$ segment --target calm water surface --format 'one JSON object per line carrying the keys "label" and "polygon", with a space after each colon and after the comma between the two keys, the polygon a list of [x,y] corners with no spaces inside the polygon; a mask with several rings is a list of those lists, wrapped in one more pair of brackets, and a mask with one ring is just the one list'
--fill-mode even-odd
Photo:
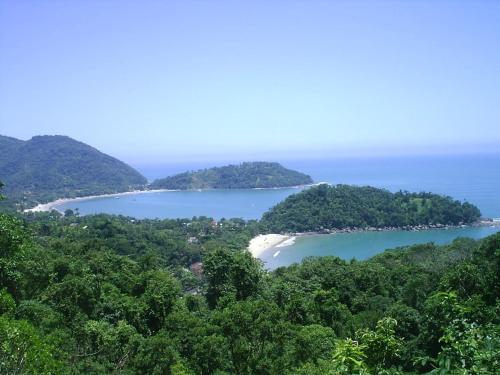
{"label": "calm water surface", "polygon": [[[427,191],[448,195],[461,201],[466,200],[478,206],[485,217],[500,218],[500,155],[416,157],[290,161],[281,161],[284,166],[310,174],[315,181],[375,186],[390,190]],[[299,189],[286,189],[261,190],[218,190],[150,193],[109,198],[99,198],[67,203],[57,208],[61,210],[78,208],[81,214],[105,213],[126,215],[141,218],[190,218],[194,216],[208,216],[216,219],[238,217],[249,219],[259,219],[264,212]],[[388,248],[426,242],[447,243],[459,236],[480,238],[494,232],[498,229],[486,227],[418,232],[375,232],[299,237],[293,246],[281,248],[278,256],[272,257],[277,250],[273,249],[262,255],[268,267],[272,268],[300,261],[304,256],[335,255],[348,259],[353,258],[364,259]],[[135,166],[150,179],[157,178],[187,170],[193,170],[210,166],[206,164],[162,165]]]}
{"label": "calm water surface", "polygon": [[292,188],[286,189],[241,189],[190,191],[170,191],[138,194],[115,197],[94,198],[88,200],[64,203],[56,208],[62,211],[68,208],[74,209],[78,208],[80,213],[85,215],[99,213],[119,214],[139,218],[191,218],[195,216],[207,216],[217,219],[239,217],[246,219],[259,219],[265,211],[291,194],[298,192],[300,189]]}
{"label": "calm water surface", "polygon": [[[392,191],[405,190],[418,192],[425,191],[449,195],[461,201],[466,200],[478,206],[485,217],[500,217],[500,155],[482,155],[477,156],[381,158],[292,161],[282,161],[282,165],[310,174],[315,181],[361,185],[369,185],[388,189]],[[100,198],[63,204],[58,209],[78,208],[83,215],[101,212],[128,215],[140,218],[183,218],[202,215],[217,218],[241,217],[247,219],[258,219],[265,211],[291,194],[296,193],[298,189],[286,189],[250,190],[224,190],[152,193],[114,198]],[[166,164],[162,165],[137,166],[150,180],[182,171],[207,167],[206,164]]]}
{"label": "calm water surface", "polygon": [[333,255],[348,260],[354,258],[360,260],[369,258],[386,249],[415,244],[431,242],[438,244],[443,244],[451,242],[458,237],[467,237],[478,239],[500,231],[500,227],[475,227],[444,229],[435,229],[417,232],[409,231],[344,233],[325,235],[318,235],[297,237],[294,244],[289,246],[272,248],[263,253],[260,258],[264,261],[266,268],[271,269],[299,262],[306,256],[320,256]]}

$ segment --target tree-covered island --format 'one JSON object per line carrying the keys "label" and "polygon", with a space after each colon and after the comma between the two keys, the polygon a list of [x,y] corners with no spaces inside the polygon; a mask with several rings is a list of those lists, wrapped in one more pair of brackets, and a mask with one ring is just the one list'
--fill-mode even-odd
{"label": "tree-covered island", "polygon": [[303,173],[286,168],[275,162],[245,162],[238,165],[231,165],[186,172],[156,180],[149,187],[156,189],[190,190],[201,189],[235,189],[258,188],[269,188],[288,187],[311,184],[313,181],[311,177]]}

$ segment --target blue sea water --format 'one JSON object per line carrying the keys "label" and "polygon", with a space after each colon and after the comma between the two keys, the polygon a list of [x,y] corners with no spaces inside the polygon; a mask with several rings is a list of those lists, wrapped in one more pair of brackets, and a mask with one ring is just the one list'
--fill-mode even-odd
{"label": "blue sea water", "polygon": [[[352,158],[325,160],[294,160],[280,161],[283,165],[309,174],[317,182],[369,185],[390,190],[425,191],[448,195],[461,201],[468,201],[478,206],[484,217],[500,218],[500,154],[433,156],[378,158]],[[127,215],[139,218],[190,218],[194,216],[208,216],[216,219],[238,217],[249,219],[259,219],[264,212],[299,189],[288,188],[261,190],[218,190],[148,193],[127,196],[99,198],[67,203],[59,206],[59,210],[78,208],[81,214],[106,213]],[[387,248],[430,241],[441,243],[449,242],[458,236],[484,237],[498,228],[472,228],[444,231],[365,233],[299,238],[294,245],[281,249],[278,256],[273,257],[277,250],[267,252],[263,257],[270,268],[298,261],[305,256],[333,254],[346,258],[366,258]],[[211,166],[206,163],[178,164],[135,165],[149,180],[188,170],[194,170]]]}
{"label": "blue sea water", "polygon": [[305,236],[297,237],[292,245],[283,247],[276,247],[266,250],[260,257],[266,268],[271,269],[300,262],[305,256],[336,256],[348,260],[353,258],[360,260],[369,258],[384,250],[409,245],[433,242],[437,244],[447,244],[459,237],[467,237],[475,239],[479,239],[500,231],[500,226],[483,226],[481,227],[472,227],[441,229],[434,229],[421,231],[361,232]]}
{"label": "blue sea water", "polygon": [[[375,186],[391,190],[426,191],[448,195],[461,201],[466,200],[478,206],[485,217],[500,217],[500,154],[481,155],[409,157],[387,158],[353,158],[326,160],[281,161],[283,165],[307,173],[317,182],[339,183]],[[241,217],[247,219],[258,219],[268,209],[289,195],[297,192],[297,189],[250,190],[221,190],[151,193],[127,196],[123,196],[118,199],[108,197],[68,203],[60,206],[59,209],[74,208],[78,207],[82,215],[101,212],[134,216],[140,218],[183,218],[203,215],[217,218]],[[194,170],[212,165],[205,163],[141,165],[135,166],[151,180],[187,170]]]}
{"label": "blue sea water", "polygon": [[134,194],[111,197],[103,197],[65,203],[56,208],[62,211],[69,208],[74,209],[78,208],[79,212],[84,215],[98,213],[120,214],[137,218],[191,218],[195,216],[205,216],[217,219],[240,217],[246,219],[259,219],[263,212],[288,196],[300,190],[291,187],[288,189],[264,189],[260,190],[244,189],[189,191],[170,191]]}

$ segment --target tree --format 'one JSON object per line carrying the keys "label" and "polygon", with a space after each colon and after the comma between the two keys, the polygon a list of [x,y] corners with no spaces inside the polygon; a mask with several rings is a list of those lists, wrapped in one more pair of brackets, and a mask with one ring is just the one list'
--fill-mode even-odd
{"label": "tree", "polygon": [[142,284],[144,291],[140,299],[145,303],[146,307],[145,313],[149,329],[153,332],[156,332],[163,327],[166,318],[172,310],[175,303],[180,292],[180,288],[178,282],[168,273],[164,271],[147,271],[143,277]]}
{"label": "tree", "polygon": [[329,359],[333,350],[335,343],[335,332],[330,328],[315,324],[301,327],[297,335],[295,347],[296,347],[296,351],[295,356],[300,363],[304,363],[311,362],[317,365],[320,360],[323,360]]}
{"label": "tree", "polygon": [[18,374],[49,375],[69,373],[68,368],[63,367],[61,362],[56,359],[56,355],[58,350],[43,340],[34,327],[25,321],[18,321],[10,319],[4,316],[0,316],[0,373],[5,374]]}
{"label": "tree", "polygon": [[19,264],[23,255],[25,247],[27,246],[27,240],[23,231],[22,223],[18,220],[8,215],[0,214],[0,287],[6,287],[8,292],[15,296],[19,296],[18,285],[22,275],[19,269]]}
{"label": "tree", "polygon": [[383,371],[398,366],[400,361],[400,352],[403,345],[403,341],[395,336],[395,329],[397,325],[397,321],[392,318],[386,317],[377,322],[376,331],[364,330],[357,332],[357,336],[364,347],[364,352],[366,355],[366,363],[375,373],[379,374]]}
{"label": "tree", "polygon": [[342,375],[360,374],[359,375],[369,374],[367,366],[365,362],[366,357],[365,350],[365,346],[358,343],[358,342],[351,339],[346,339],[344,340],[338,340],[336,343],[332,359],[332,363],[331,367],[335,374]]}
{"label": "tree", "polygon": [[224,296],[238,300],[244,300],[251,296],[256,296],[260,289],[260,282],[263,273],[261,264],[251,256],[250,252],[231,252],[221,248],[217,248],[206,256],[203,263],[204,274],[207,280],[208,285],[207,292],[207,300],[210,307],[214,308],[217,304],[220,298]]}

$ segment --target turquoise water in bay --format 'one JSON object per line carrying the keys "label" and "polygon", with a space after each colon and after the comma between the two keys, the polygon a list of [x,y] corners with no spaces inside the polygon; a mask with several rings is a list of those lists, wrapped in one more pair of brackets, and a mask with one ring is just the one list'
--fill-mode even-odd
{"label": "turquoise water in bay", "polygon": [[[390,190],[425,191],[448,195],[461,201],[466,200],[478,206],[484,217],[500,218],[500,154],[483,155],[383,158],[358,158],[327,160],[288,160],[280,161],[283,165],[311,175],[316,182],[324,182],[374,186]],[[194,216],[207,216],[215,219],[237,217],[248,219],[259,219],[266,210],[301,189],[287,188],[286,189],[246,190],[219,190],[147,193],[126,196],[99,198],[67,203],[59,206],[59,210],[78,208],[81,214],[105,213],[126,215],[138,218],[190,218]],[[272,257],[276,250],[268,252],[262,256],[270,268],[299,261],[306,256],[317,255],[336,255],[347,259],[351,258],[364,259],[388,248],[426,242],[447,243],[459,236],[480,238],[492,233],[498,228],[467,228],[418,232],[375,232],[299,237],[294,245],[280,249],[280,253],[276,258]],[[135,166],[151,180],[184,171],[208,167],[215,164],[177,164],[142,165]],[[224,165],[233,161],[218,164]]]}
{"label": "turquoise water in bay", "polygon": [[500,231],[500,226],[473,227],[444,229],[435,229],[416,232],[411,231],[343,233],[324,235],[316,235],[296,237],[295,244],[288,246],[271,248],[260,256],[264,263],[266,268],[271,269],[300,262],[305,256],[336,256],[348,260],[353,258],[360,260],[369,258],[385,250],[414,244],[433,242],[437,244],[445,244],[451,242],[458,237],[467,237],[479,239]]}

